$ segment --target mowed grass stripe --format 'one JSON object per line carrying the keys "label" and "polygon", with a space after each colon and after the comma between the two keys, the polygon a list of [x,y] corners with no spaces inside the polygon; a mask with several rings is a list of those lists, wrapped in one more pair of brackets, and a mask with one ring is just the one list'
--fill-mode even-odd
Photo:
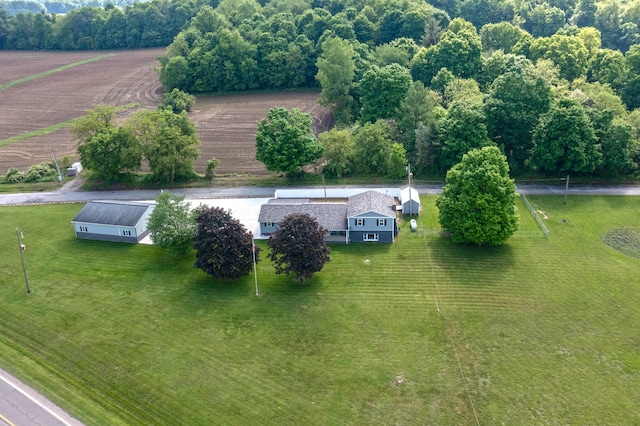
{"label": "mowed grass stripe", "polygon": [[0,91],[5,90],[11,87],[21,84],[40,78],[78,66],[97,61],[110,57],[113,54],[103,54],[80,61],[45,71],[41,73],[35,74],[16,80],[0,85]]}

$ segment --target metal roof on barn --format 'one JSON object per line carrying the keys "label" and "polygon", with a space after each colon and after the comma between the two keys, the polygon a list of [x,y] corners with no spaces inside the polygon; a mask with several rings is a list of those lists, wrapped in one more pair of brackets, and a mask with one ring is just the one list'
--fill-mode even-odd
{"label": "metal roof on barn", "polygon": [[394,197],[386,195],[374,190],[370,190],[365,192],[349,197],[348,202],[347,217],[354,217],[371,212],[390,217],[395,217],[395,214],[393,210],[395,207],[395,201]]}
{"label": "metal roof on barn", "polygon": [[77,222],[123,226],[127,226],[131,227],[136,226],[147,210],[153,206],[152,204],[136,202],[112,201],[92,201],[87,203],[71,222]]}

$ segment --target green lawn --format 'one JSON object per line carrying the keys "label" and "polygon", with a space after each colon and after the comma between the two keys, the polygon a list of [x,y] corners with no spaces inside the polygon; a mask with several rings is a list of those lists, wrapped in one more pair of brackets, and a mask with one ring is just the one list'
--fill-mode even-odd
{"label": "green lawn", "polygon": [[[570,197],[565,207],[560,196],[528,196],[535,208],[544,212],[551,237],[547,240],[521,204],[521,230],[500,248],[458,246],[438,236],[434,197],[423,198],[426,211],[419,219],[419,232],[410,232],[406,221],[395,244],[332,246],[332,261],[306,285],[300,286],[285,276],[276,276],[267,260],[257,265],[261,297],[256,299],[253,275],[236,282],[215,282],[193,267],[194,255],[176,258],[154,247],[75,240],[70,222],[82,205],[1,208],[0,259],[0,365],[40,390],[87,424],[283,425],[402,424],[636,424],[640,422],[640,260],[620,253],[601,243],[601,235],[618,226],[638,226],[640,202],[637,197]],[[26,294],[14,228],[24,231],[25,257],[32,293]]]}

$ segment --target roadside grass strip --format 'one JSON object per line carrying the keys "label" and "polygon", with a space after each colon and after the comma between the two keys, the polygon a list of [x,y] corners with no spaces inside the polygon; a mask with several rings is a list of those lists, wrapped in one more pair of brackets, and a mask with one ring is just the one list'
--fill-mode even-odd
{"label": "roadside grass strip", "polygon": [[[33,137],[41,136],[47,134],[72,126],[78,119],[77,118],[63,122],[54,124],[54,125],[41,128],[28,132],[23,133],[0,141],[0,147],[8,145],[17,142],[29,139]],[[125,110],[131,109],[139,106],[139,103],[132,103],[125,105],[115,107],[118,112]]]}
{"label": "roadside grass strip", "polygon": [[0,91],[5,90],[11,87],[31,81],[40,78],[75,67],[107,58],[113,55],[109,54],[105,54],[97,56],[81,61],[65,65],[64,66],[45,71],[44,72],[32,75],[0,85]]}
{"label": "roadside grass strip", "polygon": [[[434,196],[423,196],[417,231],[411,232],[408,218],[403,217],[396,243],[332,245],[331,262],[304,285],[274,272],[264,239],[256,242],[263,250],[257,269],[260,297],[256,297],[253,273],[236,281],[217,281],[193,267],[195,255],[173,256],[154,246],[76,240],[70,222],[82,205],[0,207],[0,247],[4,248],[0,260],[0,364],[86,424],[303,425],[526,424],[640,424],[640,361],[637,325],[640,321],[640,260],[611,249],[600,239],[608,230],[637,225],[638,197],[575,196],[564,206],[562,196],[528,196],[551,232],[547,240],[522,202],[518,203],[522,227],[500,248],[456,244],[440,235]],[[27,295],[14,228],[24,232],[25,261],[31,292]]]}

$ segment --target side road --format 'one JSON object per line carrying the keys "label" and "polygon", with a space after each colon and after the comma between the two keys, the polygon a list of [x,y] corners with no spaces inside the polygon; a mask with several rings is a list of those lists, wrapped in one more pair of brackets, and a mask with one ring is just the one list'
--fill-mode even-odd
{"label": "side road", "polygon": [[[94,200],[152,200],[158,195],[159,190],[91,191],[68,191],[63,188],[53,192],[6,194],[0,194],[0,205],[46,204],[55,203],[88,202]],[[605,186],[571,185],[567,190],[564,185],[518,185],[517,191],[526,194],[562,194],[566,192],[570,195],[640,195],[640,186]],[[239,187],[217,188],[207,188],[183,189],[170,190],[174,193],[182,195],[189,199],[260,198],[266,198],[273,197],[277,190],[282,188],[272,187]],[[442,185],[415,185],[413,186],[420,194],[436,194],[441,192]],[[357,186],[333,186],[326,189],[330,190],[356,188],[373,189],[390,189],[390,186],[376,185],[359,185]],[[308,187],[295,187],[296,190],[303,191],[309,189],[320,190],[321,186],[310,186]]]}
{"label": "side road", "polygon": [[69,415],[37,392],[3,370],[0,370],[0,424],[12,426],[40,426],[44,425],[49,426],[78,426],[83,424]]}

